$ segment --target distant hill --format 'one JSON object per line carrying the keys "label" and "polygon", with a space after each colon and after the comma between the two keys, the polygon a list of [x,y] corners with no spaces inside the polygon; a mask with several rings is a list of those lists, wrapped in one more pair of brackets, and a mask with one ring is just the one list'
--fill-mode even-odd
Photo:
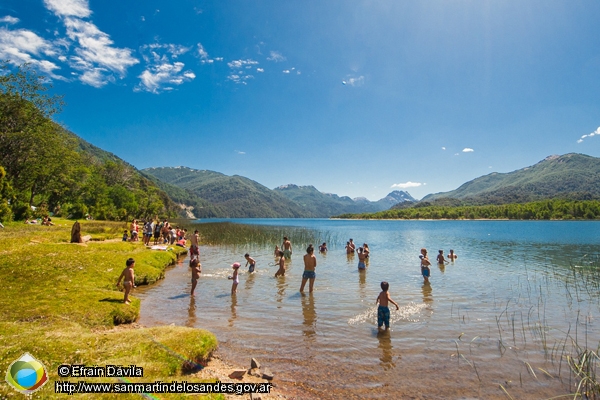
{"label": "distant hill", "polygon": [[341,197],[335,194],[323,193],[319,191],[313,186],[300,186],[292,184],[288,184],[273,189],[280,193],[304,208],[317,217],[325,218],[344,213],[357,213],[374,212],[386,210],[398,203],[416,201],[407,192],[397,191],[392,192],[382,199],[376,202],[372,202],[365,198],[357,198],[353,199],[346,196]]}
{"label": "distant hill", "polygon": [[493,173],[477,178],[462,185],[454,191],[432,194],[424,197],[419,204],[450,205],[470,204],[475,205],[521,203],[545,199],[560,198],[580,200],[600,199],[600,159],[582,154],[571,153],[560,156],[556,155],[550,156],[535,165],[507,173]]}
{"label": "distant hill", "polygon": [[[311,217],[315,216],[283,195],[247,178],[240,176],[228,176],[215,171],[203,170],[197,170],[186,167],[161,167],[143,169],[144,174],[153,176],[159,180],[185,190],[198,197],[197,201],[203,208],[194,208],[193,213],[198,218],[218,217],[229,218],[288,218]],[[173,195],[183,199],[184,192],[172,190]],[[168,188],[163,186],[168,193]],[[187,205],[192,205],[188,201]]]}

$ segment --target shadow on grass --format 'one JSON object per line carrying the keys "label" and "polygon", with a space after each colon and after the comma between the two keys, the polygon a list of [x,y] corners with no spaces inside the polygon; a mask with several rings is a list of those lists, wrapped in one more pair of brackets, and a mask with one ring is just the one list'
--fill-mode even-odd
{"label": "shadow on grass", "polygon": [[105,298],[100,300],[99,301],[99,302],[103,302],[118,303],[123,303],[123,301],[124,300],[120,299]]}

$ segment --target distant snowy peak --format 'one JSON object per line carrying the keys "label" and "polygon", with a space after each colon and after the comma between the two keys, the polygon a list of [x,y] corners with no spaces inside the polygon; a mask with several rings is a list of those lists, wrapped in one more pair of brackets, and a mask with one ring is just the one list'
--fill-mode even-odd
{"label": "distant snowy peak", "polygon": [[278,187],[274,188],[278,190],[295,189],[317,189],[312,186],[313,185],[301,186],[293,184],[285,184],[287,185],[282,185]]}
{"label": "distant snowy peak", "polygon": [[400,191],[396,190],[388,194],[384,199],[394,203],[395,204],[403,202],[416,202],[417,200],[412,197],[408,192],[404,191]]}

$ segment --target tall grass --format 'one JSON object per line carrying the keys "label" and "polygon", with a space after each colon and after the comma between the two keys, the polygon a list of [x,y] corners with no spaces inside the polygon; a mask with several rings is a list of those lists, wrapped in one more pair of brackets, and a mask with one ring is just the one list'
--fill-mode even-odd
{"label": "tall grass", "polygon": [[289,238],[292,243],[301,246],[312,244],[316,246],[324,242],[330,245],[336,245],[341,242],[337,236],[327,232],[299,227],[268,226],[262,225],[250,225],[227,222],[217,222],[213,223],[191,224],[189,230],[193,230],[198,229],[201,236],[202,243],[212,245],[230,245],[237,246],[241,245],[270,246],[280,245],[284,236]]}
{"label": "tall grass", "polygon": [[[559,379],[570,393],[564,397],[591,399],[600,399],[600,382],[598,378],[597,370],[600,360],[598,343],[588,344],[588,329],[594,329],[593,317],[589,307],[600,305],[600,254],[587,254],[573,261],[568,267],[550,264],[533,271],[525,267],[526,279],[519,279],[515,287],[511,286],[507,289],[513,296],[505,303],[498,304],[499,315],[495,317],[495,325],[492,329],[497,335],[499,356],[504,357],[508,348],[512,350],[511,355],[524,356],[523,363],[526,374],[518,374],[522,386],[523,376],[529,376],[542,384],[540,379]],[[565,314],[568,328],[564,329],[551,325],[546,316],[547,311],[561,301],[559,296],[565,296]],[[541,364],[527,358],[530,352],[543,354],[545,361]],[[509,397],[508,388],[501,386],[502,391]]]}

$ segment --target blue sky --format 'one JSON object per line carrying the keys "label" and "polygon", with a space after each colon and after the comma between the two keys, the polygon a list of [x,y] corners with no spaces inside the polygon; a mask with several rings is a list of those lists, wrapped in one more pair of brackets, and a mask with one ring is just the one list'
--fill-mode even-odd
{"label": "blue sky", "polygon": [[52,80],[54,93],[65,95],[66,108],[54,118],[77,135],[140,168],[179,165],[242,175],[271,188],[284,184],[313,185],[320,191],[376,200],[395,189],[406,190],[418,199],[432,192],[452,190],[467,181],[492,172],[508,172],[531,165],[550,155],[574,152],[600,157],[600,1],[457,1],[346,0],[328,1],[298,0],[142,1],[118,0],[2,0],[0,7],[0,58],[18,64],[29,62]]}

